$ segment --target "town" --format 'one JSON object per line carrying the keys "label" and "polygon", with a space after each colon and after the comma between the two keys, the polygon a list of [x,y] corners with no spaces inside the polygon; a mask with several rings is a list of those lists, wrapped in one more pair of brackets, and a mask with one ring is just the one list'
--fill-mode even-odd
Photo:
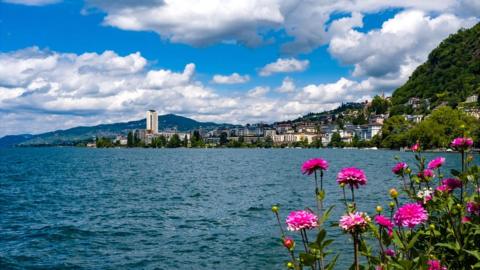
{"label": "town", "polygon": [[[345,103],[335,110],[316,114],[311,113],[296,120],[290,121],[277,122],[272,124],[262,123],[220,127],[209,130],[200,127],[188,132],[181,132],[174,128],[166,129],[159,126],[158,113],[154,110],[147,110],[146,115],[146,129],[138,129],[129,131],[127,135],[118,135],[114,138],[97,138],[96,141],[87,145],[91,147],[111,147],[115,146],[134,147],[318,147],[368,147],[375,148],[375,140],[381,133],[383,124],[389,118],[389,111],[390,97],[377,96],[371,101],[365,101],[361,103]],[[409,99],[405,106],[411,114],[401,114],[405,120],[413,124],[418,124],[423,120],[426,114],[423,112],[431,110],[429,101],[414,97]],[[460,107],[466,113],[478,119],[480,115],[476,105],[479,97],[475,95],[468,98]],[[446,106],[448,104],[440,104],[436,107]]]}

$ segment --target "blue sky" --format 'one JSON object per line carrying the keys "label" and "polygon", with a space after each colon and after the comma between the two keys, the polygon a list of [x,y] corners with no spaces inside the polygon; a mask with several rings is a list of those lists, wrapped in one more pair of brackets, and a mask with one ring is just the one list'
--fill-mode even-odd
{"label": "blue sky", "polygon": [[[226,1],[213,0],[113,1],[8,0],[0,3],[0,121],[5,125],[0,134],[34,133],[77,126],[130,120],[143,117],[144,111],[151,108],[163,113],[175,113],[201,120],[241,123],[290,119],[312,111],[331,109],[346,101],[361,101],[382,92],[390,93],[406,81],[413,70],[426,59],[428,53],[445,37],[463,27],[470,27],[479,21],[480,3],[471,0],[445,1],[440,4],[436,1],[297,1],[290,0]],[[25,119],[31,119],[31,124],[23,124]]]}

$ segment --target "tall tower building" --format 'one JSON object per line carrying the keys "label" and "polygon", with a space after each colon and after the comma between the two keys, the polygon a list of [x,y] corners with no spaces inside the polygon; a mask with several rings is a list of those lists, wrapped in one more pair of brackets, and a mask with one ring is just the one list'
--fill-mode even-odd
{"label": "tall tower building", "polygon": [[155,134],[158,133],[158,113],[154,110],[150,110],[146,112],[146,131],[149,133]]}

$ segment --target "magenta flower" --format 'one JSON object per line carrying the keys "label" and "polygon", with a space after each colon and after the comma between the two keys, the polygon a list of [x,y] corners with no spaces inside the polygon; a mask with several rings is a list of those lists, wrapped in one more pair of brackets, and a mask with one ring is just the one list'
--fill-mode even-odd
{"label": "magenta flower", "polygon": [[318,221],[317,216],[312,213],[308,211],[303,210],[299,210],[297,211],[292,211],[288,216],[286,220],[287,228],[288,230],[293,231],[298,231],[304,229],[310,229],[314,228],[318,226]]}
{"label": "magenta flower", "polygon": [[445,158],[443,157],[438,157],[432,160],[428,163],[428,169],[434,170],[432,169],[437,169],[442,166],[445,162]]}
{"label": "magenta flower", "polygon": [[369,216],[365,213],[361,212],[356,212],[354,213],[349,213],[341,217],[340,222],[339,220],[339,225],[344,231],[352,233],[356,232],[360,232],[364,231],[367,227],[368,224],[371,220]]}
{"label": "magenta flower", "polygon": [[438,191],[443,192],[450,192],[453,190],[462,186],[462,182],[458,179],[452,178],[448,178],[443,180],[441,185],[435,189]]}
{"label": "magenta flower", "polygon": [[402,175],[406,172],[405,171],[408,167],[408,165],[404,162],[400,162],[398,163],[392,168],[392,172],[397,175]]}
{"label": "magenta flower", "polygon": [[446,270],[448,269],[444,266],[442,266],[440,261],[438,260],[429,260],[427,263],[429,266],[428,270]]}
{"label": "magenta flower", "polygon": [[417,174],[418,177],[422,180],[427,181],[435,176],[434,172],[432,172],[434,171],[430,169],[426,169],[422,171]]}
{"label": "magenta flower", "polygon": [[466,206],[467,210],[470,214],[480,216],[480,204],[473,202],[467,202]]}
{"label": "magenta flower", "polygon": [[461,221],[462,225],[463,224],[473,221],[472,220],[470,217],[464,216]]}
{"label": "magenta flower", "polygon": [[456,149],[457,150],[465,150],[473,146],[473,141],[471,138],[463,137],[457,137],[459,138],[455,138],[451,143],[452,148]]}
{"label": "magenta flower", "polygon": [[337,183],[340,184],[350,185],[352,187],[358,188],[359,185],[364,185],[367,183],[367,179],[365,174],[363,170],[354,167],[350,167],[348,168],[344,168],[338,173],[337,178]]}
{"label": "magenta flower", "polygon": [[320,158],[313,158],[315,159],[311,159],[303,163],[301,170],[303,174],[311,175],[313,173],[317,170],[327,170],[329,165],[327,161]]}
{"label": "magenta flower", "polygon": [[415,152],[419,152],[420,151],[420,147],[419,143],[415,143],[417,144],[414,144],[411,148],[412,151]]}
{"label": "magenta flower", "polygon": [[395,251],[392,249],[389,248],[385,250],[385,255],[389,256],[390,257],[395,257],[396,255]]}
{"label": "magenta flower", "polygon": [[395,214],[394,213],[394,218],[395,224],[402,227],[406,227],[413,228],[417,225],[425,222],[428,218],[427,212],[420,204],[416,203],[408,203],[399,208]]}
{"label": "magenta flower", "polygon": [[378,225],[383,227],[387,229],[388,231],[389,236],[392,236],[393,232],[393,226],[394,226],[392,222],[386,217],[382,215],[378,215],[375,217],[375,221]]}

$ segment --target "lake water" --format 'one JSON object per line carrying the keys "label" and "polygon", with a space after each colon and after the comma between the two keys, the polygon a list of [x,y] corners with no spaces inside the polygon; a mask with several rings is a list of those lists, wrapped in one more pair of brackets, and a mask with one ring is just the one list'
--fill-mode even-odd
{"label": "lake water", "polygon": [[[283,269],[288,255],[280,244],[275,219],[269,208],[279,202],[283,221],[290,210],[301,209],[306,206],[314,207],[313,190],[313,178],[301,175],[300,166],[306,159],[323,156],[331,165],[324,182],[327,193],[326,205],[338,204],[330,221],[337,221],[343,211],[341,190],[335,182],[336,173],[344,166],[356,166],[365,170],[369,182],[356,193],[360,210],[373,214],[376,205],[383,202],[385,208],[388,201],[388,189],[401,183],[391,175],[390,169],[395,163],[394,156],[401,155],[403,160],[413,161],[413,154],[390,151],[322,149],[97,149],[75,148],[21,148],[17,149],[0,149],[0,269],[248,269]],[[338,269],[346,269],[351,261],[351,242],[338,228],[329,228],[330,236],[336,239],[332,247],[342,255]],[[457,154],[441,154],[447,158],[447,167],[460,161]]]}

